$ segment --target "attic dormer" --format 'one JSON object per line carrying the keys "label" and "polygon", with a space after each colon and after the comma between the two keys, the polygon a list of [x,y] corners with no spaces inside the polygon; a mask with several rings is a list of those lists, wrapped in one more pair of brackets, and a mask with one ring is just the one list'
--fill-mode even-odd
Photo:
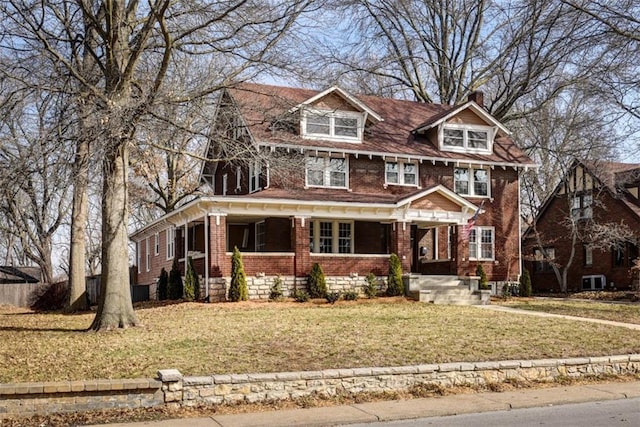
{"label": "attic dormer", "polygon": [[382,117],[359,100],[340,88],[335,86],[325,91],[320,93],[289,110],[290,113],[299,112],[300,122],[300,134],[303,138],[308,139],[358,143],[362,141],[365,127],[382,121]]}
{"label": "attic dormer", "polygon": [[510,134],[509,130],[489,114],[481,104],[483,96],[480,92],[473,92],[465,104],[452,108],[432,118],[413,131],[418,134],[424,134],[436,140],[438,148],[443,151],[478,154],[492,154],[494,141],[499,136]]}

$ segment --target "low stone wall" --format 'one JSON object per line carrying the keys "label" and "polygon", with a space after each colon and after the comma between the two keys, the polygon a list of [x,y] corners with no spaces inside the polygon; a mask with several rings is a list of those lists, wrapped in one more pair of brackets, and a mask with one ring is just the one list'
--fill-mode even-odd
{"label": "low stone wall", "polygon": [[124,379],[120,380],[102,380],[32,383],[0,384],[0,419],[11,417],[25,417],[35,415],[95,410],[125,408],[129,409],[159,406],[164,404],[165,399],[161,382],[154,379]]}
{"label": "low stone wall", "polygon": [[483,386],[507,381],[550,382],[562,377],[577,378],[588,376],[617,375],[640,375],[640,354],[630,355],[561,359],[527,360],[469,363],[453,363],[371,368],[333,369],[314,371],[185,377],[175,369],[158,371],[158,379],[101,380],[45,383],[0,384],[0,421],[4,418],[90,410],[151,407],[164,405],[177,406],[192,406],[200,404],[219,404],[293,399],[316,394],[331,396],[341,393],[386,392],[401,391],[422,385],[437,385],[444,388],[455,386]]}
{"label": "low stone wall", "polygon": [[[355,291],[364,296],[362,289],[366,282],[366,278],[358,275],[352,276],[330,276],[326,277],[327,288],[329,292],[340,292]],[[256,276],[246,276],[249,298],[252,300],[265,300],[269,298],[270,291],[277,276],[256,275]],[[209,278],[209,300],[212,302],[220,302],[226,300],[230,278]],[[283,296],[288,297],[293,293],[294,287],[306,290],[306,278],[295,278],[292,276],[281,276]],[[380,291],[384,290],[384,277],[378,277],[378,287]]]}
{"label": "low stone wall", "polygon": [[379,368],[333,369],[331,370],[259,374],[223,375],[184,377],[176,370],[159,371],[159,376],[163,383],[165,402],[169,404],[189,406],[204,403],[213,404],[267,401],[293,399],[316,394],[331,396],[341,393],[384,392],[402,391],[421,385],[437,385],[445,388],[455,386],[481,386],[508,381],[539,382],[550,382],[560,377],[578,378],[588,376],[640,374],[640,354],[631,355],[583,358],[534,360],[519,360],[494,362],[437,364]]}

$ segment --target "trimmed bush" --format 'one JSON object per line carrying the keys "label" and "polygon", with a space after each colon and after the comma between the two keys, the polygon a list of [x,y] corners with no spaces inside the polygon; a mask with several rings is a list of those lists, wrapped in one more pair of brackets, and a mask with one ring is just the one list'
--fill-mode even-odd
{"label": "trimmed bush", "polygon": [[306,291],[297,289],[295,289],[292,294],[292,296],[296,302],[300,302],[301,303],[309,301],[309,295]]}
{"label": "trimmed bush", "polygon": [[487,276],[482,265],[483,264],[478,264],[476,268],[476,276],[480,276],[479,284],[479,288],[483,290],[489,289],[488,281]]}
{"label": "trimmed bush", "polygon": [[281,277],[277,276],[273,281],[273,284],[270,289],[269,300],[275,301],[279,301],[283,300],[284,296],[282,288],[283,282]]}
{"label": "trimmed bush", "polygon": [[309,292],[309,296],[312,298],[325,298],[327,295],[327,288],[325,276],[321,267],[318,263],[314,263],[314,264],[308,277],[307,284]]}
{"label": "trimmed bush", "polygon": [[162,301],[168,299],[168,293],[169,275],[167,271],[162,267],[160,274],[157,285],[157,298]]}
{"label": "trimmed bush", "polygon": [[532,289],[531,278],[528,270],[524,269],[522,274],[520,278],[520,296],[525,297],[530,297],[532,294]]}
{"label": "trimmed bush", "polygon": [[248,298],[248,289],[241,254],[237,247],[234,247],[232,262],[231,281],[229,291],[229,300],[236,302],[239,301],[246,301]]}
{"label": "trimmed bush", "polygon": [[376,275],[371,272],[366,276],[366,285],[363,286],[363,291],[366,297],[370,299],[376,298],[378,293],[378,288],[377,279]]}
{"label": "trimmed bush", "polygon": [[328,292],[325,297],[328,303],[333,304],[340,299],[341,295],[341,293],[339,292]]}
{"label": "trimmed bush", "polygon": [[343,299],[346,301],[354,301],[358,299],[359,297],[358,292],[354,291],[346,291],[343,296]]}
{"label": "trimmed bush", "polygon": [[188,256],[187,269],[185,274],[184,285],[184,291],[186,301],[191,301],[199,299],[199,279],[195,271],[192,258]]}
{"label": "trimmed bush", "polygon": [[389,267],[387,285],[387,290],[386,292],[388,296],[399,296],[404,295],[404,286],[402,276],[402,269],[401,262],[399,258],[396,254],[391,254],[389,261]]}
{"label": "trimmed bush", "polygon": [[177,300],[183,298],[183,283],[177,257],[174,257],[172,267],[169,273],[168,296],[169,300]]}

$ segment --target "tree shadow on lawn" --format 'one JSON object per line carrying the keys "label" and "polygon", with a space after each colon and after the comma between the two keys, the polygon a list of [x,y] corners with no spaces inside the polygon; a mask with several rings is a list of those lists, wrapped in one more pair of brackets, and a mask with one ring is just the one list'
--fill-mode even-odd
{"label": "tree shadow on lawn", "polygon": [[49,328],[45,327],[41,328],[35,327],[30,327],[8,326],[0,326],[0,332],[4,331],[11,332],[84,332],[90,331],[88,328]]}

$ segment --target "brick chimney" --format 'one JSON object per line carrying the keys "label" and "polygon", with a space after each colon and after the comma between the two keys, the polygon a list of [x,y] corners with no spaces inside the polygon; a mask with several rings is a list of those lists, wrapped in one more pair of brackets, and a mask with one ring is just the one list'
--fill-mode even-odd
{"label": "brick chimney", "polygon": [[473,101],[481,107],[484,107],[484,103],[483,98],[484,98],[483,93],[482,91],[477,90],[472,92],[468,95],[468,101]]}

